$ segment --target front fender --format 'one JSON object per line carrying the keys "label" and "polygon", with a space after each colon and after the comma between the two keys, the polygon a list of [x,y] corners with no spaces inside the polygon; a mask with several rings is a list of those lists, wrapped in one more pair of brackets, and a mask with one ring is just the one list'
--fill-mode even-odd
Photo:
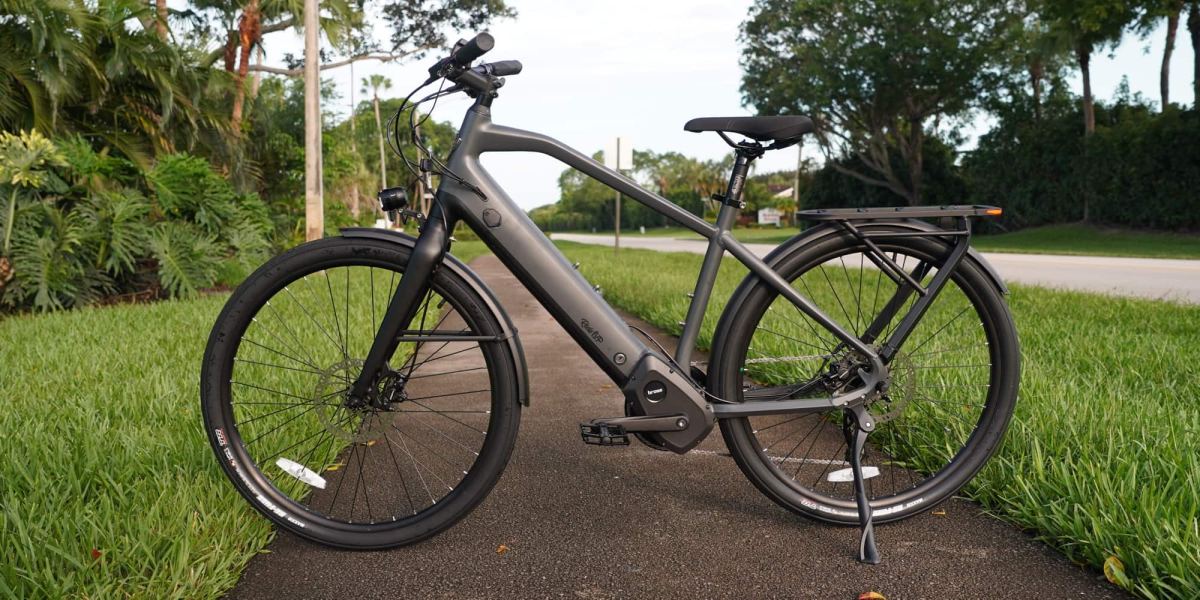
{"label": "front fender", "polygon": [[[447,269],[467,283],[484,301],[491,312],[495,315],[503,330],[503,334],[516,363],[517,369],[518,400],[525,406],[529,406],[528,375],[526,360],[517,330],[491,290],[478,276],[475,272],[455,257],[448,253],[444,256],[442,267]],[[369,238],[397,244],[410,248],[415,247],[416,238],[401,232],[375,228],[344,228],[339,231],[344,238]]]}

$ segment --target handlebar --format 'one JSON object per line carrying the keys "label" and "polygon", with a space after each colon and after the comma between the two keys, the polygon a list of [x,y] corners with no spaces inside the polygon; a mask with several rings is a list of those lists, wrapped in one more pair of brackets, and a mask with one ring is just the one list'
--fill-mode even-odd
{"label": "handlebar", "polygon": [[470,68],[471,63],[494,47],[495,41],[491,34],[484,32],[477,34],[471,41],[461,40],[454,46],[449,56],[441,59],[429,69],[430,76],[426,83],[430,83],[440,77],[444,77],[456,83],[461,88],[466,88],[471,96],[481,92],[490,92],[502,85],[498,78],[521,73],[522,65],[519,61],[509,60],[483,64]]}
{"label": "handlebar", "polygon": [[473,39],[461,46],[456,46],[450,57],[450,62],[459,67],[466,67],[493,48],[495,43],[494,37],[487,32],[483,32],[476,35]]}
{"label": "handlebar", "polygon": [[518,60],[507,60],[503,61],[497,61],[483,66],[488,67],[489,74],[500,77],[519,74],[522,70],[523,66]]}

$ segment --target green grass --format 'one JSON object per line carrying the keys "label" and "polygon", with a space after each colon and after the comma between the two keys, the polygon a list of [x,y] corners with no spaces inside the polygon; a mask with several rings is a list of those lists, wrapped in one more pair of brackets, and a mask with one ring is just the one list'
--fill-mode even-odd
{"label": "green grass", "polygon": [[[1004,234],[978,235],[973,238],[973,245],[981,251],[993,252],[1186,259],[1200,259],[1200,235],[1127,230],[1095,227],[1078,224],[1064,224],[1026,229]],[[742,242],[778,244],[798,234],[801,230],[791,227],[741,228],[734,230],[734,236]],[[645,237],[674,237],[682,239],[702,239],[697,234],[682,228],[648,228]],[[635,231],[625,231],[621,236],[644,237]]]}
{"label": "green grass", "polygon": [[[273,528],[238,495],[221,472],[205,438],[199,413],[198,382],[201,357],[209,330],[227,296],[223,294],[198,299],[10,317],[0,323],[0,487],[0,597],[29,598],[95,597],[216,598],[235,584],[247,562],[271,540]],[[459,242],[454,254],[468,260],[483,251],[481,243]]]}
{"label": "green grass", "polygon": [[[1200,307],[1015,286],[1009,299],[1021,336],[1023,359],[1022,385],[1016,414],[1001,450],[965,492],[1001,517],[1028,528],[1073,559],[1099,568],[1110,555],[1123,561],[1131,590],[1145,597],[1200,598],[1200,404]],[[613,262],[611,249],[560,243],[570,259],[581,261],[583,275],[604,288],[606,300],[677,335],[702,256],[622,249],[621,260]],[[708,346],[723,302],[747,271],[728,259],[720,274],[699,343]],[[840,308],[825,306],[835,318],[842,314]]]}
{"label": "green grass", "polygon": [[1029,253],[1188,259],[1200,259],[1200,235],[1192,235],[1099,228],[1076,224],[1032,228],[1004,234],[978,236],[973,239],[973,245],[985,252],[1008,252]]}

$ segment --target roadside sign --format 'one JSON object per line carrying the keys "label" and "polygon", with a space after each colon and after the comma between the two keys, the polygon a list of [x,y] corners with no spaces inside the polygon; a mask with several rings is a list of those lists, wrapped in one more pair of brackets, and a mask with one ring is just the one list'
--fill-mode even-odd
{"label": "roadside sign", "polygon": [[604,163],[606,167],[616,170],[621,169],[629,169],[633,167],[633,146],[629,138],[623,137],[617,137],[606,146],[604,153]]}
{"label": "roadside sign", "polygon": [[771,207],[759,209],[757,214],[758,218],[758,224],[763,225],[774,225],[779,226],[783,215],[783,211],[779,209]]}

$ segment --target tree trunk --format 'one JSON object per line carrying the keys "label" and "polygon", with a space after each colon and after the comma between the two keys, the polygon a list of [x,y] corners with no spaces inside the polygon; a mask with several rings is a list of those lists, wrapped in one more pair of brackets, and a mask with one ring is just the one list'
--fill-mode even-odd
{"label": "tree trunk", "polygon": [[1085,135],[1090,135],[1094,133],[1095,127],[1094,100],[1092,94],[1090,76],[1090,60],[1091,48],[1089,44],[1080,43],[1076,49],[1076,55],[1080,66],[1083,85],[1083,110],[1085,126]]}
{"label": "tree trunk", "polygon": [[1167,21],[1166,39],[1160,71],[1160,89],[1162,110],[1166,111],[1170,103],[1169,96],[1169,85],[1170,61],[1173,53],[1182,5],[1178,3],[1170,6]]}
{"label": "tree trunk", "polygon": [[[353,62],[350,65],[350,121],[351,135],[350,142],[352,155],[357,163],[358,159],[356,141],[356,108],[354,100],[355,86],[354,69]],[[351,213],[355,220],[359,219],[360,210],[359,187],[358,179],[359,169],[356,168],[351,187]]]}
{"label": "tree trunk", "polygon": [[[251,83],[250,96],[252,98],[256,97],[261,85],[262,73],[261,71],[256,71],[252,78]],[[261,42],[255,46],[255,62],[257,66],[262,67],[265,56],[265,53],[262,48]]]}
{"label": "tree trunk", "polygon": [[798,226],[797,213],[801,210],[800,201],[799,189],[801,170],[803,166],[803,142],[797,144],[797,156],[796,171],[793,180],[793,190],[792,197],[793,205],[792,226]]}
{"label": "tree trunk", "polygon": [[1035,59],[1030,62],[1028,70],[1030,75],[1033,106],[1033,115],[1035,121],[1041,121],[1041,104],[1042,82],[1044,75],[1044,65],[1039,59]]}
{"label": "tree trunk", "polygon": [[224,49],[223,55],[224,67],[226,71],[231,73],[235,71],[237,56],[237,51],[239,40],[238,32],[234,29],[227,32],[227,40]]}
{"label": "tree trunk", "polygon": [[911,187],[910,205],[921,205],[923,190],[923,146],[924,140],[923,123],[922,119],[914,119],[910,124],[910,151],[909,164]]}
{"label": "tree trunk", "polygon": [[320,168],[321,136],[319,49],[319,17],[317,0],[305,0],[304,11],[305,57],[304,62],[305,80],[305,196],[306,241],[322,239],[324,233],[323,204]]}
{"label": "tree trunk", "polygon": [[155,0],[156,14],[156,32],[161,41],[167,41],[168,37],[168,9],[166,0]]}
{"label": "tree trunk", "polygon": [[231,118],[231,126],[234,132],[240,133],[245,97],[245,79],[249,70],[250,54],[253,44],[258,41],[259,33],[261,29],[261,15],[259,7],[259,0],[250,0],[247,4],[239,21],[238,33],[240,52],[240,58],[237,71],[234,78],[234,97]]}
{"label": "tree trunk", "polygon": [[1193,77],[1194,99],[1194,108],[1200,109],[1200,1],[1193,0],[1190,7],[1187,24],[1191,39],[1194,55],[1194,72]]}
{"label": "tree trunk", "polygon": [[381,189],[387,188],[386,166],[385,141],[384,132],[381,119],[379,99],[377,93],[373,96],[373,103],[376,123],[377,127],[379,143],[380,160],[381,182]]}

